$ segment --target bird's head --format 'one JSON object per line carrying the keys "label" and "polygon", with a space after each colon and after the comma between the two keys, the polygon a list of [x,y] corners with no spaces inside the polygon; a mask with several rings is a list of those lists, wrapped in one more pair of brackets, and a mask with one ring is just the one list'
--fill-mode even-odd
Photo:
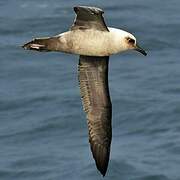
{"label": "bird's head", "polygon": [[137,41],[135,37],[135,36],[128,32],[120,29],[113,28],[109,28],[109,29],[112,34],[114,38],[114,41],[116,45],[118,52],[120,52],[128,50],[135,50],[141,53],[145,56],[147,55],[146,51],[138,45]]}
{"label": "bird's head", "polygon": [[132,34],[128,33],[128,34],[129,35],[125,36],[124,41],[126,45],[126,48],[129,49],[135,50],[141,53],[145,56],[147,55],[146,51],[138,45],[136,39]]}

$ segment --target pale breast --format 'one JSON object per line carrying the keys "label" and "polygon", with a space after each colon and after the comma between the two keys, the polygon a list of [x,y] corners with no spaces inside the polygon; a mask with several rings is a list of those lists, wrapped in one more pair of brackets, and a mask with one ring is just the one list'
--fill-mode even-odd
{"label": "pale breast", "polygon": [[64,52],[82,55],[93,56],[109,56],[109,55],[117,53],[123,50],[121,46],[122,36],[121,38],[120,32],[111,28],[110,27],[110,32],[95,30],[88,29],[84,30],[74,30],[63,33],[59,35],[60,42],[59,46],[59,50]]}
{"label": "pale breast", "polygon": [[90,30],[77,30],[73,31],[70,31],[64,34],[62,38],[62,42],[65,43],[66,43],[66,48],[67,48],[66,52],[68,51],[75,54],[85,55],[92,56],[108,56],[110,55],[109,48],[110,43],[109,36],[109,32],[98,31]]}

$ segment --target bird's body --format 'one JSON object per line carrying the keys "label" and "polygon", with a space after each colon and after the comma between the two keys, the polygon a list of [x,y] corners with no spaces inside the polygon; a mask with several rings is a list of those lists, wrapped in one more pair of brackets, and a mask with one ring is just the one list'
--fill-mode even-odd
{"label": "bird's body", "polygon": [[[54,41],[56,41],[56,43],[53,42],[51,46],[49,43],[49,47],[45,50],[52,51],[59,51],[63,52],[68,53],[92,56],[108,56],[127,50],[127,43],[124,42],[124,38],[125,34],[128,37],[134,38],[135,37],[131,34],[125,31],[115,28],[108,27],[108,31],[101,31],[94,29],[80,29],[68,31],[60,34],[51,38],[45,38],[35,39],[38,40],[44,40],[48,39]],[[38,50],[39,49],[43,47],[41,46],[40,46],[34,42],[35,43],[30,45],[32,46]]]}
{"label": "bird's body", "polygon": [[122,34],[126,34],[130,36],[133,36],[128,33],[122,30],[114,28],[108,28],[109,32],[96,30],[92,29],[78,30],[70,31],[63,33],[59,35],[60,47],[61,51],[76,54],[92,56],[108,56],[123,51],[127,48],[125,43],[123,43],[123,38]]}
{"label": "bird's body", "polygon": [[74,8],[74,10],[77,15],[75,19],[74,23],[69,31],[60,34],[56,36],[44,38],[37,38],[23,45],[24,50],[25,49],[40,51],[57,51],[80,55],[78,70],[79,72],[79,82],[84,111],[86,112],[89,132],[89,141],[91,146],[91,150],[98,169],[102,174],[104,176],[107,170],[109,159],[112,134],[111,120],[112,114],[112,109],[108,84],[108,64],[110,55],[131,49],[137,50],[143,54],[146,55],[145,51],[137,45],[135,36],[125,31],[119,29],[107,27],[102,16],[103,12],[101,9],[93,7],[79,6]]}

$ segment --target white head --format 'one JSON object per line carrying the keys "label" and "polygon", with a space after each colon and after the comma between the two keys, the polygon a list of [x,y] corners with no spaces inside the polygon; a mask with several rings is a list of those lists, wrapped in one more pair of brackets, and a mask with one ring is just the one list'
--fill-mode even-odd
{"label": "white head", "polygon": [[110,27],[110,32],[111,32],[116,36],[114,36],[116,43],[116,44],[119,48],[118,47],[119,51],[120,52],[128,50],[134,50],[138,51],[144,55],[146,56],[147,54],[137,43],[136,38],[130,33],[119,29],[111,28]]}

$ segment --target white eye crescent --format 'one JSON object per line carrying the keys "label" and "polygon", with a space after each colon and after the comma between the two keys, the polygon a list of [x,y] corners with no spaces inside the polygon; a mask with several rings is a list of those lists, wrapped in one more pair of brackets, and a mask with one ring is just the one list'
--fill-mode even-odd
{"label": "white eye crescent", "polygon": [[128,41],[130,44],[134,44],[135,42],[135,40],[130,38],[129,37]]}

